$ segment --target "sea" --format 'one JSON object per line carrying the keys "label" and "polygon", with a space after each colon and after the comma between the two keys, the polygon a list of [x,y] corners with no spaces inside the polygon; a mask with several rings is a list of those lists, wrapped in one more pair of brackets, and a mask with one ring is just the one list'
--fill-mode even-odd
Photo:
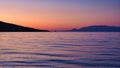
{"label": "sea", "polygon": [[0,68],[120,68],[120,32],[1,32],[0,35]]}

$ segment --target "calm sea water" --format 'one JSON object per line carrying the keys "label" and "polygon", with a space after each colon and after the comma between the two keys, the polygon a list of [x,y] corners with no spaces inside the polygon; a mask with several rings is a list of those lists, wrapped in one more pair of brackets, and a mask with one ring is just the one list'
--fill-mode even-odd
{"label": "calm sea water", "polygon": [[95,32],[97,33],[92,32],[86,33],[88,32],[48,32],[44,33],[34,32],[21,32],[19,33],[15,32],[11,33],[3,32],[4,33],[0,33],[0,68],[120,68],[120,33],[115,32],[113,33],[105,32],[107,33],[101,32]]}

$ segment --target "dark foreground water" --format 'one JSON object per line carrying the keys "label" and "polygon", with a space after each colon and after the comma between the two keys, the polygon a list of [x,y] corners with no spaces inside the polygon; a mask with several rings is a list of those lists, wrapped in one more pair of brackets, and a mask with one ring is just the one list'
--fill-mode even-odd
{"label": "dark foreground water", "polygon": [[108,32],[104,33],[100,32],[96,33],[92,32],[87,33],[77,32],[60,32],[56,33],[52,32],[48,33],[38,33],[40,32],[32,33],[28,32],[24,33],[19,33],[15,32],[17,33],[0,33],[0,68],[120,68],[120,33],[110,33]]}

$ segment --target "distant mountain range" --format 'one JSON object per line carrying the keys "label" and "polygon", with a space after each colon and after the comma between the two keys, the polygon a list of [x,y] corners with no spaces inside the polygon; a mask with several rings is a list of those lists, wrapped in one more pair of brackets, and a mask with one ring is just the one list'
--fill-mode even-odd
{"label": "distant mountain range", "polygon": [[[0,32],[50,32],[47,30],[41,30],[33,28],[21,26],[19,25],[8,23],[0,21]],[[66,30],[63,32],[120,32],[120,27],[114,26],[98,25],[96,26],[91,26],[85,27],[78,29],[75,28],[71,30]]]}
{"label": "distant mountain range", "polygon": [[91,26],[85,27],[78,29],[74,28],[76,29],[68,30],[65,31],[72,32],[120,32],[120,27],[114,26],[108,26],[102,25],[98,25],[96,26]]}
{"label": "distant mountain range", "polygon": [[50,32],[47,30],[41,30],[28,27],[20,26],[21,25],[12,24],[0,21],[0,32]]}

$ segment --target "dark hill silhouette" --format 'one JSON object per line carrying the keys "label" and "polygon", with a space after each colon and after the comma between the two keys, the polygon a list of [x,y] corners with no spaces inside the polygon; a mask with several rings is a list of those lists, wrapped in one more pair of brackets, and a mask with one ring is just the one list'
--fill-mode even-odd
{"label": "dark hill silhouette", "polygon": [[95,26],[91,26],[85,27],[79,29],[75,29],[75,28],[71,30],[67,30],[73,32],[120,32],[120,27],[112,26],[99,25]]}
{"label": "dark hill silhouette", "polygon": [[47,30],[41,30],[28,27],[20,26],[21,25],[12,24],[0,21],[0,32],[50,32]]}

